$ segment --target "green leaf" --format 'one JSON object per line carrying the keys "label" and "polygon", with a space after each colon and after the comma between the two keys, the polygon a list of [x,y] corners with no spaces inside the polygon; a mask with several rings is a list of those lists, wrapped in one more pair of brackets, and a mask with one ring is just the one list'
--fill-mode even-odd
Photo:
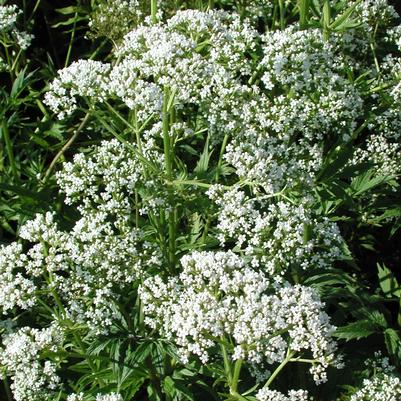
{"label": "green leaf", "polygon": [[207,136],[204,147],[203,151],[196,166],[194,170],[195,173],[200,174],[207,172],[211,156],[213,152],[213,149],[210,153],[209,148],[209,136]]}
{"label": "green leaf", "polygon": [[328,27],[330,26],[331,14],[331,9],[330,5],[329,0],[324,0],[323,9],[323,23],[324,27]]}
{"label": "green leaf", "polygon": [[67,7],[55,9],[55,11],[61,14],[66,15],[75,14],[78,10],[78,8],[73,6],[68,6],[70,7]]}
{"label": "green leaf", "polygon": [[401,298],[401,288],[396,278],[393,274],[390,269],[388,269],[383,263],[382,267],[379,263],[377,264],[379,283],[381,288],[383,292],[386,297],[396,297]]}
{"label": "green leaf", "polygon": [[25,78],[25,74],[26,68],[19,72],[19,73],[15,80],[14,80],[10,94],[11,97],[15,97],[24,85]]}
{"label": "green leaf", "polygon": [[362,1],[358,0],[351,6],[342,14],[338,17],[330,24],[330,28],[335,30],[339,30],[343,29],[346,25],[346,24],[350,22],[349,18],[355,10],[356,6]]}
{"label": "green leaf", "polygon": [[355,322],[354,322],[342,327],[337,328],[334,334],[335,337],[346,340],[346,341],[364,338],[368,337],[373,334],[377,332],[377,327],[375,323],[369,320],[360,320]]}
{"label": "green leaf", "polygon": [[48,197],[49,195],[47,191],[43,191],[35,193],[36,192],[31,191],[20,186],[5,184],[7,183],[0,183],[0,190],[9,191],[14,193],[22,197],[29,198],[36,201],[44,201],[49,200]]}
{"label": "green leaf", "polygon": [[399,333],[400,332],[390,328],[384,332],[384,336],[387,349],[390,355],[392,355],[401,360],[401,341]]}
{"label": "green leaf", "polygon": [[297,3],[299,11],[300,17],[300,23],[301,29],[305,29],[307,25],[309,16],[310,0],[298,0]]}
{"label": "green leaf", "polygon": [[77,22],[80,18],[74,16],[67,19],[68,20],[61,21],[53,25],[52,24],[52,28],[57,28],[61,26],[65,26],[72,25]]}
{"label": "green leaf", "polygon": [[374,170],[368,170],[368,171],[354,178],[351,184],[351,188],[354,196],[358,196],[369,190],[373,189],[375,187],[388,181],[389,177],[381,176],[375,176]]}
{"label": "green leaf", "polygon": [[327,156],[325,160],[321,170],[318,175],[317,180],[319,181],[323,181],[338,174],[339,171],[345,166],[347,162],[352,156],[354,152],[352,146],[339,145],[332,150]]}

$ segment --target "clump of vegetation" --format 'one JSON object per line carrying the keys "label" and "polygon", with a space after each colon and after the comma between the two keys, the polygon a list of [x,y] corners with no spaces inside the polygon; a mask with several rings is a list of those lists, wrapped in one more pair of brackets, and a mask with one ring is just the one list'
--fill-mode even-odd
{"label": "clump of vegetation", "polygon": [[19,4],[0,3],[0,68],[4,84],[0,93],[0,151],[2,155],[0,186],[0,218],[2,233],[0,252],[0,397],[12,401],[124,401],[137,400],[338,401],[393,400],[401,398],[401,293],[399,272],[401,141],[401,27],[399,14],[387,0],[149,1],[72,1],[57,10],[44,0]]}

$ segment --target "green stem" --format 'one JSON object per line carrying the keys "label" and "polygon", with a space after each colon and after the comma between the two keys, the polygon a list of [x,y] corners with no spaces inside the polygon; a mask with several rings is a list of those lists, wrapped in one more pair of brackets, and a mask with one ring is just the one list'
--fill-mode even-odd
{"label": "green stem", "polygon": [[[51,271],[50,272],[49,270],[48,275],[45,275],[45,279],[49,287],[51,295],[52,295],[59,309],[63,319],[65,319],[66,315],[65,309],[57,293],[54,288],[53,284],[54,282],[53,275]],[[41,242],[43,249],[43,253],[46,258],[49,256],[48,248],[48,244],[42,239],[41,238]]]}
{"label": "green stem", "polygon": [[136,107],[133,112],[134,125],[136,142],[137,142],[137,146],[140,153],[143,155],[142,143],[140,135],[139,125],[138,123],[137,112]]}
{"label": "green stem", "polygon": [[[73,332],[73,336],[77,344],[81,350],[82,354],[83,355],[80,355],[84,357],[93,373],[96,374],[97,370],[96,366],[93,363],[90,358],[90,357],[87,356],[87,351],[85,346],[79,335],[74,331]],[[99,380],[99,383],[101,383],[101,380]]]}
{"label": "green stem", "polygon": [[375,67],[378,75],[380,76],[381,73],[379,63],[377,57],[376,51],[376,47],[375,36],[377,31],[378,25],[379,24],[376,24],[373,37],[371,38],[370,43],[370,47],[373,55]]}
{"label": "green stem", "polygon": [[8,157],[12,172],[14,178],[17,178],[18,174],[17,167],[15,161],[12,144],[10,137],[7,123],[5,119],[3,119],[1,127],[1,129],[4,139]]}
{"label": "green stem", "polygon": [[231,384],[230,389],[233,393],[237,393],[239,377],[240,377],[240,374],[243,361],[242,359],[237,359],[234,366],[234,371],[233,373],[232,380]]}
{"label": "green stem", "polygon": [[329,39],[330,33],[329,28],[330,30],[331,13],[331,9],[330,5],[329,0],[325,0],[323,6],[323,36],[326,41]]}
{"label": "green stem", "polygon": [[210,10],[214,8],[214,0],[209,0],[208,3],[208,9]]}
{"label": "green stem", "polygon": [[70,59],[72,50],[72,46],[74,42],[75,36],[75,31],[77,26],[77,22],[78,12],[76,12],[74,18],[74,26],[73,24],[72,29],[70,41],[68,48],[67,55],[65,59],[64,67],[67,67],[70,62]]}
{"label": "green stem", "polygon": [[162,123],[163,131],[163,142],[164,146],[165,166],[168,181],[172,183],[172,163],[171,156],[170,139],[169,112],[168,108],[169,96],[169,92],[166,88],[164,92],[163,109]]}
{"label": "green stem", "polygon": [[16,67],[20,57],[22,53],[22,49],[20,49],[17,54],[11,67],[11,71],[14,71]]}
{"label": "green stem", "polygon": [[26,21],[25,25],[25,29],[27,29],[27,26],[34,16],[34,15],[38,8],[40,4],[41,0],[37,0],[34,7],[32,12]]}
{"label": "green stem", "polygon": [[231,392],[230,395],[235,399],[239,401],[248,401],[248,399],[244,397],[240,394],[237,392]]}
{"label": "green stem", "polygon": [[227,380],[229,384],[229,386],[232,382],[232,378],[231,367],[227,352],[226,348],[225,348],[224,344],[220,343],[221,350],[223,358],[224,366],[224,368]]}
{"label": "green stem", "polygon": [[6,376],[1,380],[3,380],[4,388],[6,393],[7,399],[9,401],[13,401],[14,398],[13,397],[9,386],[7,377]]}
{"label": "green stem", "polygon": [[[165,166],[167,179],[170,184],[173,180],[173,152],[170,135],[170,119],[171,115],[170,113],[173,109],[173,95],[166,87],[164,93],[162,120]],[[173,208],[173,199],[174,201],[173,187],[168,184],[169,201],[171,210],[168,211],[168,232],[169,234],[168,243],[169,266],[173,271],[175,267],[175,215]]]}
{"label": "green stem", "polygon": [[162,400],[162,389],[161,389],[159,376],[152,363],[152,359],[147,358],[145,362],[145,366],[148,368],[149,374],[149,379],[153,388],[155,391],[158,397],[158,399]]}
{"label": "green stem", "polygon": [[96,50],[93,52],[89,58],[91,60],[95,59],[95,58],[100,52],[107,43],[108,43],[108,39],[106,39],[102,41],[99,46],[97,46]]}
{"label": "green stem", "polygon": [[295,362],[308,363],[312,364],[318,362],[318,360],[302,358],[292,358],[288,361],[291,362]]}
{"label": "green stem", "polygon": [[272,18],[272,20],[270,30],[274,31],[276,28],[277,9],[278,9],[276,2],[273,9]]}
{"label": "green stem", "polygon": [[75,37],[76,26],[77,22],[78,12],[76,12],[74,18],[73,29],[72,31],[68,49],[64,65],[64,67],[66,67],[68,66],[72,50],[73,44]]}
{"label": "green stem", "polygon": [[43,181],[46,182],[48,179],[50,175],[58,160],[73,143],[76,139],[87,123],[89,119],[90,115],[89,111],[85,116],[80,125],[75,132],[56,155],[50,164],[45,174]]}
{"label": "green stem", "polygon": [[52,308],[51,308],[44,302],[38,297],[37,300],[44,308],[45,309],[48,311],[51,316],[56,313],[55,312]]}
{"label": "green stem", "polygon": [[294,354],[294,352],[288,351],[286,357],[276,369],[272,374],[267,381],[264,386],[264,388],[268,388],[269,386],[274,380],[281,371],[292,358],[292,357]]}
{"label": "green stem", "polygon": [[309,0],[298,0],[298,5],[300,17],[300,28],[302,29],[306,29],[308,21],[309,13],[309,9],[310,5],[309,4]]}
{"label": "green stem", "polygon": [[134,153],[137,158],[149,167],[150,170],[156,173],[158,173],[159,172],[153,164],[139,153],[139,151],[130,143],[126,140],[110,126],[107,121],[100,116],[101,115],[96,114],[95,116],[97,119],[103,126],[105,128],[122,143]]}
{"label": "green stem", "polygon": [[136,132],[136,127],[135,127],[128,121],[112,106],[107,102],[104,102],[109,110],[129,128],[135,132]]}
{"label": "green stem", "polygon": [[280,22],[280,29],[283,30],[285,29],[285,7],[284,0],[279,0],[279,4]]}
{"label": "green stem", "polygon": [[157,0],[151,0],[151,13],[152,23],[156,24],[158,22],[157,19]]}
{"label": "green stem", "polygon": [[221,148],[218,162],[216,171],[215,182],[218,182],[222,162],[225,150],[228,140],[228,134],[224,134],[226,135],[224,136]]}
{"label": "green stem", "polygon": [[140,333],[144,335],[145,334],[145,330],[144,317],[145,317],[144,310],[144,306],[142,301],[139,297],[139,313],[138,324]]}
{"label": "green stem", "polygon": [[207,235],[209,231],[211,223],[212,217],[209,213],[208,215],[201,238],[200,242],[204,245],[206,242]]}
{"label": "green stem", "polygon": [[13,70],[12,67],[13,62],[12,64],[11,58],[9,53],[7,45],[6,47],[5,45],[4,50],[6,56],[7,64],[9,68],[10,75],[12,82],[15,79],[15,75]]}
{"label": "green stem", "polygon": [[259,64],[256,68],[251,77],[249,78],[248,83],[249,85],[253,85],[255,82],[259,74],[262,69],[262,64]]}
{"label": "green stem", "polygon": [[139,226],[139,197],[138,192],[135,188],[135,226],[138,230]]}
{"label": "green stem", "polygon": [[125,319],[129,330],[132,331],[134,327],[131,317],[129,313],[126,309],[124,305],[122,303],[116,302],[122,315]]}

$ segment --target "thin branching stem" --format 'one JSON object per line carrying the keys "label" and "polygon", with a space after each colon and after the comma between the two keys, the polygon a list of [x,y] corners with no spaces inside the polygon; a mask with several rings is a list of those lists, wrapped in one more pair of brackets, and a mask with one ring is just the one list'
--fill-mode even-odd
{"label": "thin branching stem", "polygon": [[157,0],[151,0],[151,15],[152,23],[155,24],[158,22],[157,17]]}
{"label": "thin branching stem", "polygon": [[[168,183],[173,182],[173,165],[174,155],[173,144],[170,135],[170,130],[171,116],[173,112],[174,93],[171,93],[169,89],[165,88],[164,94],[162,116],[163,143],[164,145],[165,170]],[[168,255],[170,269],[174,272],[175,264],[176,238],[175,230],[176,232],[175,212],[173,206],[174,197],[173,190],[173,186],[168,185],[169,200],[168,221]]]}
{"label": "thin branching stem", "polygon": [[289,350],[288,349],[286,358],[284,359],[272,374],[267,381],[264,386],[264,388],[268,388],[281,371],[287,364],[292,358],[294,354],[295,353]]}
{"label": "thin branching stem", "polygon": [[18,177],[18,172],[14,156],[13,146],[11,140],[8,127],[7,120],[3,119],[1,127],[2,136],[3,136],[10,165],[13,176],[16,178]]}
{"label": "thin branching stem", "polygon": [[69,45],[65,61],[64,66],[65,67],[67,67],[69,64],[70,59],[73,45],[75,38],[77,21],[78,17],[78,12],[76,12],[74,18],[73,28],[71,34]]}
{"label": "thin branching stem", "polygon": [[46,182],[48,179],[51,173],[57,162],[74,142],[78,136],[81,131],[83,130],[87,123],[90,117],[90,113],[88,112],[83,119],[81,123],[77,129],[71,137],[60,150],[56,155],[50,164],[45,174],[43,181]]}

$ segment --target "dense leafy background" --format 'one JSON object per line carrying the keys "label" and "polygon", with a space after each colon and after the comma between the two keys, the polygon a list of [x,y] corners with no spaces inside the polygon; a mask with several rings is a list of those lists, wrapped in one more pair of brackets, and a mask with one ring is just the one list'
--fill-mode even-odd
{"label": "dense leafy background", "polygon": [[[14,2],[22,9],[21,28],[34,34],[34,39],[25,56],[20,57],[14,73],[0,73],[0,243],[7,244],[16,240],[20,226],[39,212],[55,210],[66,227],[77,217],[74,208],[65,205],[56,185],[54,175],[63,160],[71,160],[75,153],[86,150],[110,135],[93,129],[83,129],[72,144],[67,141],[77,130],[81,121],[59,121],[43,103],[44,93],[58,70],[81,58],[86,59],[108,60],[113,44],[103,37],[88,36],[88,21],[96,1],[27,1]],[[382,350],[390,356],[392,362],[399,370],[401,366],[401,288],[401,216],[400,187],[396,185],[391,189],[373,177],[367,168],[353,175],[341,168],[349,156],[346,149],[339,150],[334,147],[328,151],[317,190],[321,199],[320,207],[331,209],[330,217],[337,222],[348,246],[349,260],[338,263],[330,273],[303,277],[303,283],[318,288],[335,325],[339,327],[337,335],[348,366],[347,370],[332,373],[331,380],[319,389],[315,399],[326,400],[339,398],[339,389],[356,383],[348,381],[354,368],[356,378],[360,373],[362,362],[371,350]],[[132,331],[125,317],[113,327],[113,333],[89,345],[87,360],[78,355],[71,362],[72,370],[65,375],[87,385],[94,380],[109,382],[112,390],[116,380],[119,388],[132,392],[137,400],[157,399],[162,392],[170,393],[172,399],[218,399],[217,392],[210,390],[219,374],[218,367],[201,368],[197,362],[175,368],[175,348],[155,337],[146,337]],[[284,388],[306,381],[298,366],[299,373],[292,379],[283,379],[277,387]],[[241,2],[215,1],[215,6],[230,10],[241,6]],[[179,2],[182,8],[207,6],[200,1]],[[5,381],[0,391],[0,399],[7,399],[7,385]],[[373,211],[377,218],[367,222],[360,217]],[[127,296],[127,308],[131,306],[135,317],[138,305],[131,305]],[[401,13],[401,4],[393,0],[392,4]],[[24,316],[21,321],[29,321],[30,316]],[[259,28],[263,30],[263,19]]]}

